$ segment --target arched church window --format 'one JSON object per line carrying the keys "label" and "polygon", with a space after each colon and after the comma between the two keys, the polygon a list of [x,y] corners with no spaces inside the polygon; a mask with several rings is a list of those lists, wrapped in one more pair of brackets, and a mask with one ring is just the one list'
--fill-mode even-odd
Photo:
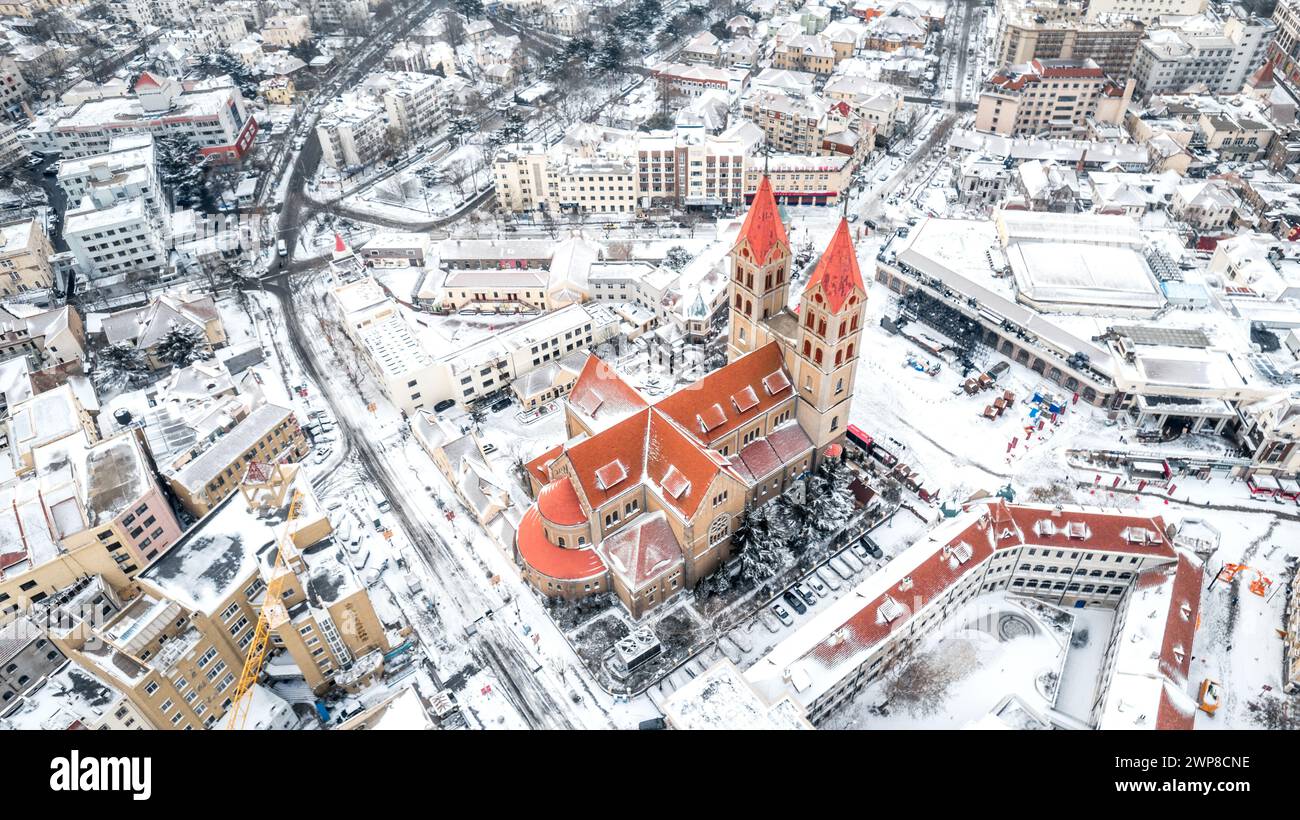
{"label": "arched church window", "polygon": [[724,513],[717,518],[710,524],[708,532],[708,541],[710,546],[715,546],[725,539],[729,535],[730,516]]}

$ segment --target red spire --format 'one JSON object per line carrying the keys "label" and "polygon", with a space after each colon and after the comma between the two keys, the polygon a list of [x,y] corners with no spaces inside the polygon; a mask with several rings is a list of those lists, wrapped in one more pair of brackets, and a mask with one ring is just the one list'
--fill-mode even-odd
{"label": "red spire", "polygon": [[831,313],[838,313],[846,300],[855,290],[865,291],[847,220],[842,218],[830,242],[821,257],[806,287],[806,293],[812,294],[819,286]]}
{"label": "red spire", "polygon": [[764,175],[756,192],[740,232],[737,243],[747,239],[756,262],[760,264],[767,262],[773,248],[779,243],[789,246],[787,233],[781,220],[768,176]]}
{"label": "red spire", "polygon": [[346,253],[346,246],[343,239],[339,233],[335,233],[335,243],[334,252],[337,254]]}

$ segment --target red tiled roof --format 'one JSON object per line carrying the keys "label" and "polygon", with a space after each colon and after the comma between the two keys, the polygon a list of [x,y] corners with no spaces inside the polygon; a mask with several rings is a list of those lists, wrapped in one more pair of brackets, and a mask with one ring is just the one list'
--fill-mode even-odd
{"label": "red tiled roof", "polygon": [[832,238],[807,284],[805,295],[813,293],[819,288],[832,313],[838,313],[850,295],[857,291],[866,293],[847,221],[843,217]]}
{"label": "red tiled roof", "polygon": [[526,468],[531,476],[537,479],[540,483],[545,484],[549,483],[551,479],[547,468],[563,451],[565,445],[559,444],[526,463]]}
{"label": "red tiled roof", "polygon": [[[664,492],[664,501],[688,519],[695,514],[710,484],[721,469],[721,461],[702,447],[668,417],[653,409],[645,409],[588,439],[569,447],[568,456],[581,491],[591,508],[595,509],[640,483],[661,486],[671,469],[680,474],[674,481],[684,479],[690,485],[676,498]],[[622,462],[628,477],[618,482],[602,488],[596,473],[615,461]]]}
{"label": "red tiled roof", "polygon": [[584,523],[588,520],[571,480],[567,475],[547,484],[538,492],[537,503],[538,509],[546,520],[558,526],[576,526]]}
{"label": "red tiled roof", "polygon": [[[711,373],[659,401],[654,407],[670,417],[704,444],[722,437],[740,425],[760,416],[772,407],[790,398],[793,389],[783,372],[781,380],[772,380],[764,386],[765,380],[775,372],[783,370],[783,357],[778,343],[772,342]],[[743,412],[738,411],[736,406],[728,397],[741,393],[747,387],[751,388],[758,401]],[[701,429],[701,418],[710,423],[706,432]],[[779,385],[784,384],[773,393],[768,389]],[[720,412],[723,418],[717,422],[716,415]]]}
{"label": "red tiled roof", "polygon": [[580,549],[569,549],[558,547],[547,540],[543,530],[541,516],[536,505],[531,505],[523,516],[516,535],[519,552],[523,561],[537,571],[551,578],[562,580],[579,580],[599,576],[605,572],[605,566],[600,556],[588,546]]}
{"label": "red tiled roof", "polygon": [[779,246],[789,249],[788,237],[780,216],[769,178],[764,175],[754,196],[749,210],[740,230],[737,245],[747,240],[749,244],[751,253],[759,265],[767,262],[773,250]]}
{"label": "red tiled roof", "polygon": [[606,538],[599,548],[610,568],[621,577],[632,590],[636,590],[680,565],[683,559],[681,549],[675,534],[662,512],[656,512],[628,525]]}
{"label": "red tiled roof", "polygon": [[[1176,569],[1171,566],[1155,570],[1175,573],[1169,611],[1167,615],[1160,658],[1160,671],[1177,687],[1186,690],[1203,580],[1203,568],[1179,553]],[[1162,691],[1156,725],[1158,729],[1193,729],[1195,714],[1180,707],[1171,700],[1167,691]]]}
{"label": "red tiled roof", "polygon": [[615,371],[592,353],[588,358],[569,393],[568,402],[580,415],[603,424],[619,420],[626,415],[648,406],[648,402]]}
{"label": "red tiled roof", "polygon": [[161,85],[148,71],[142,72],[136,82],[135,89],[138,89],[142,87],[158,87]]}
{"label": "red tiled roof", "polygon": [[[1054,516],[1053,508],[1011,505],[1001,500],[987,507],[988,517],[980,516],[947,543],[949,547],[964,544],[971,554],[968,560],[958,563],[940,547],[909,572],[910,588],[903,590],[895,587],[857,612],[837,630],[810,650],[808,656],[830,668],[883,640],[896,627],[972,569],[980,566],[995,550],[1045,546],[1078,550],[1087,548],[1168,558],[1178,555],[1163,535],[1164,525],[1161,518],[1067,510],[1054,519],[1061,522],[1056,535],[1036,535],[1034,526],[1035,521]],[[1147,546],[1131,545],[1121,534],[1130,527],[1140,527],[1159,532],[1159,540]],[[1087,539],[1069,538],[1063,523],[1074,521],[1086,523],[1090,529]],[[1175,595],[1175,601],[1188,600],[1194,612],[1199,604],[1199,581],[1196,582],[1195,598],[1190,590]],[[1183,646],[1190,648],[1192,638],[1184,637]],[[890,612],[887,620],[881,613],[882,606]]]}

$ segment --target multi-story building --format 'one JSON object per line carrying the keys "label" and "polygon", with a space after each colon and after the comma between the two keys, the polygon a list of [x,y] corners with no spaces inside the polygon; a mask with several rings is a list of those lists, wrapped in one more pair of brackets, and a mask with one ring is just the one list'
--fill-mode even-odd
{"label": "multi-story building", "polygon": [[839,61],[851,55],[852,51],[851,45],[846,49],[823,35],[797,35],[777,44],[770,64],[777,69],[802,71],[821,76],[831,75]]}
{"label": "multi-story building", "polygon": [[1284,640],[1284,690],[1290,694],[1300,690],[1300,572],[1295,572],[1288,586],[1284,622],[1284,629],[1287,636]]}
{"label": "multi-story building", "polygon": [[156,154],[152,135],[147,133],[114,138],[107,152],[59,161],[57,181],[70,203],[82,203],[87,197],[95,208],[106,208],[128,200],[143,199],[148,207],[158,213],[165,208],[166,200],[158,178]]}
{"label": "multi-story building", "polygon": [[52,120],[37,119],[19,135],[28,148],[58,153],[65,159],[109,152],[114,137],[141,132],[151,133],[157,138],[168,134],[183,133],[190,137],[200,154],[216,162],[238,161],[250,150],[257,132],[256,120],[249,115],[246,101],[228,78],[180,82],[145,71],[136,82],[133,95],[85,99],[69,113]]}
{"label": "multi-story building", "polygon": [[312,37],[312,33],[309,16],[301,14],[277,14],[266,19],[261,30],[261,34],[264,43],[281,48],[290,48]]}
{"label": "multi-story building", "polygon": [[330,103],[322,114],[316,129],[322,152],[322,159],[329,167],[340,170],[365,166],[375,162],[387,148],[387,123],[383,106],[380,102],[349,91]]}
{"label": "multi-story building", "polygon": [[1199,14],[1205,10],[1209,0],[1088,0],[1086,14],[1086,19],[1092,21],[1106,18],[1123,17],[1132,18],[1147,25],[1162,16],[1189,16]]}
{"label": "multi-story building", "polygon": [[81,316],[76,310],[68,306],[30,312],[0,306],[0,363],[19,356],[25,357],[39,369],[49,365],[85,359],[84,331]]}
{"label": "multi-story building", "polygon": [[670,134],[641,136],[637,141],[638,196],[641,207],[737,207],[743,203],[745,165],[755,146],[751,125],[741,123],[716,136],[704,133],[702,128],[680,127]]}
{"label": "multi-story building", "polygon": [[1222,19],[1209,13],[1148,29],[1135,55],[1132,75],[1136,83],[1135,92],[1141,95],[1177,92],[1197,84],[1205,84],[1213,94],[1234,94],[1241,90],[1248,77],[1264,63],[1267,46],[1276,28],[1272,22],[1241,12]]}
{"label": "multi-story building", "polygon": [[293,410],[268,403],[256,409],[198,456],[178,467],[165,468],[163,473],[181,505],[194,516],[202,517],[236,490],[244,479],[249,464],[256,462],[274,463],[298,460],[307,454],[309,447]]}
{"label": "multi-story building", "polygon": [[436,75],[410,72],[395,72],[384,77],[392,84],[382,95],[389,127],[396,127],[406,139],[434,134],[445,122],[451,110],[444,79]]}
{"label": "multi-story building", "polygon": [[874,124],[864,117],[858,115],[850,103],[842,100],[829,101],[819,95],[798,96],[760,91],[746,96],[742,102],[742,112],[747,119],[760,127],[766,137],[766,145],[771,151],[809,156],[845,155],[851,157],[856,165],[874,145]]}
{"label": "multi-story building", "polygon": [[728,101],[736,99],[745,87],[749,74],[747,70],[739,68],[722,68],[703,65],[680,63],[665,63],[653,69],[652,75],[666,96],[676,96],[688,99],[696,99],[710,91],[720,91],[726,93]]}
{"label": "multi-story building", "polygon": [[840,202],[840,197],[848,190],[856,165],[849,156],[776,155],[766,159],[751,159],[745,175],[745,199],[751,202],[765,179],[770,180],[776,200],[786,205],[810,205],[833,206]]}
{"label": "multi-story building", "polygon": [[1141,22],[1125,17],[1113,17],[1092,21],[1083,19],[1083,3],[1077,1],[1018,3],[1011,0],[1000,0],[999,27],[992,61],[997,65],[1017,65],[1037,59],[1090,59],[1097,63],[1108,76],[1121,81],[1129,77],[1133,59],[1144,30]]}
{"label": "multi-story building", "polygon": [[49,260],[54,251],[49,239],[41,225],[35,218],[0,225],[0,297],[21,295],[29,292],[49,289],[54,282],[52,269]]}
{"label": "multi-story building", "polygon": [[1122,87],[1113,81],[1093,60],[1037,60],[1006,68],[995,73],[985,84],[980,96],[976,117],[976,129],[1006,136],[1044,134],[1067,136],[1086,134],[1088,122],[1120,123],[1133,91],[1132,79]]}
{"label": "multi-story building", "polygon": [[[332,526],[307,484],[293,468],[254,462],[238,496],[232,495],[179,542],[176,550],[139,577],[130,600],[108,619],[58,621],[47,628],[53,640],[75,663],[113,683],[150,726],[171,729],[213,728],[234,706],[235,683],[254,633],[268,587],[274,582],[281,587],[282,600],[270,606],[270,658],[281,676],[297,671],[310,688],[320,693],[333,686],[354,691],[381,673],[388,639],[363,586],[335,549],[311,549],[330,542]],[[247,728],[287,728],[299,723],[288,704],[260,685],[252,686]]]}
{"label": "multi-story building", "polygon": [[[999,501],[974,505],[911,546],[848,594],[819,613],[750,668],[744,677],[768,703],[790,696],[816,725],[835,713],[880,678],[926,636],[941,628],[949,617],[981,595],[1012,593],[1067,612],[1075,607],[1115,610],[1116,618],[1085,722],[1100,728],[1192,729],[1195,711],[1186,707],[1190,651],[1197,626],[1203,569],[1199,561],[1174,549],[1161,518],[1074,508],[1014,505]],[[1165,689],[1184,693],[1181,699],[1170,695]],[[1140,613],[1141,627],[1129,625]]]}
{"label": "multi-story building", "polygon": [[15,62],[10,56],[0,56],[0,116],[6,119],[14,120],[22,118],[24,102],[30,88]]}
{"label": "multi-story building", "polygon": [[784,491],[844,432],[857,364],[857,352],[866,297],[846,221],[842,220],[802,294],[798,314],[787,306],[792,255],[770,182],[763,180],[730,255],[732,270],[727,301],[732,308],[727,366],[652,404],[601,360],[591,356],[565,400],[567,441],[526,464],[536,501],[520,520],[516,545],[525,578],[546,596],[576,599],[612,589],[636,618],[717,569],[729,556],[737,515],[747,505],[764,503]]}
{"label": "multi-story building", "polygon": [[124,433],[97,443],[80,430],[32,449],[33,475],[9,485],[2,491],[7,500],[0,507],[0,527],[6,543],[19,547],[0,560],[0,619],[51,596],[88,574],[102,575],[113,589],[124,590],[130,578],[166,552],[181,534],[179,523],[153,477],[148,461],[133,433]]}
{"label": "multi-story building", "polygon": [[166,235],[158,215],[143,197],[123,200],[104,208],[96,207],[93,201],[84,198],[78,210],[69,209],[62,234],[79,272],[90,279],[102,280],[115,279],[130,274],[161,271],[167,264]]}

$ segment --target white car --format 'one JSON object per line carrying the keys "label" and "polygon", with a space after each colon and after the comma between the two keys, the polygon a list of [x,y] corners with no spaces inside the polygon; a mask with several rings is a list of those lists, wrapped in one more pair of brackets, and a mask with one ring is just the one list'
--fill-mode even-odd
{"label": "white car", "polygon": [[314,458],[314,463],[318,465],[321,464],[328,459],[332,452],[332,451],[329,447],[319,450]]}
{"label": "white car", "polygon": [[808,587],[809,587],[821,597],[826,597],[829,593],[827,587],[816,574],[810,574],[805,580]]}
{"label": "white car", "polygon": [[781,604],[777,603],[772,605],[771,610],[784,625],[791,626],[794,624],[794,620],[790,613]]}

